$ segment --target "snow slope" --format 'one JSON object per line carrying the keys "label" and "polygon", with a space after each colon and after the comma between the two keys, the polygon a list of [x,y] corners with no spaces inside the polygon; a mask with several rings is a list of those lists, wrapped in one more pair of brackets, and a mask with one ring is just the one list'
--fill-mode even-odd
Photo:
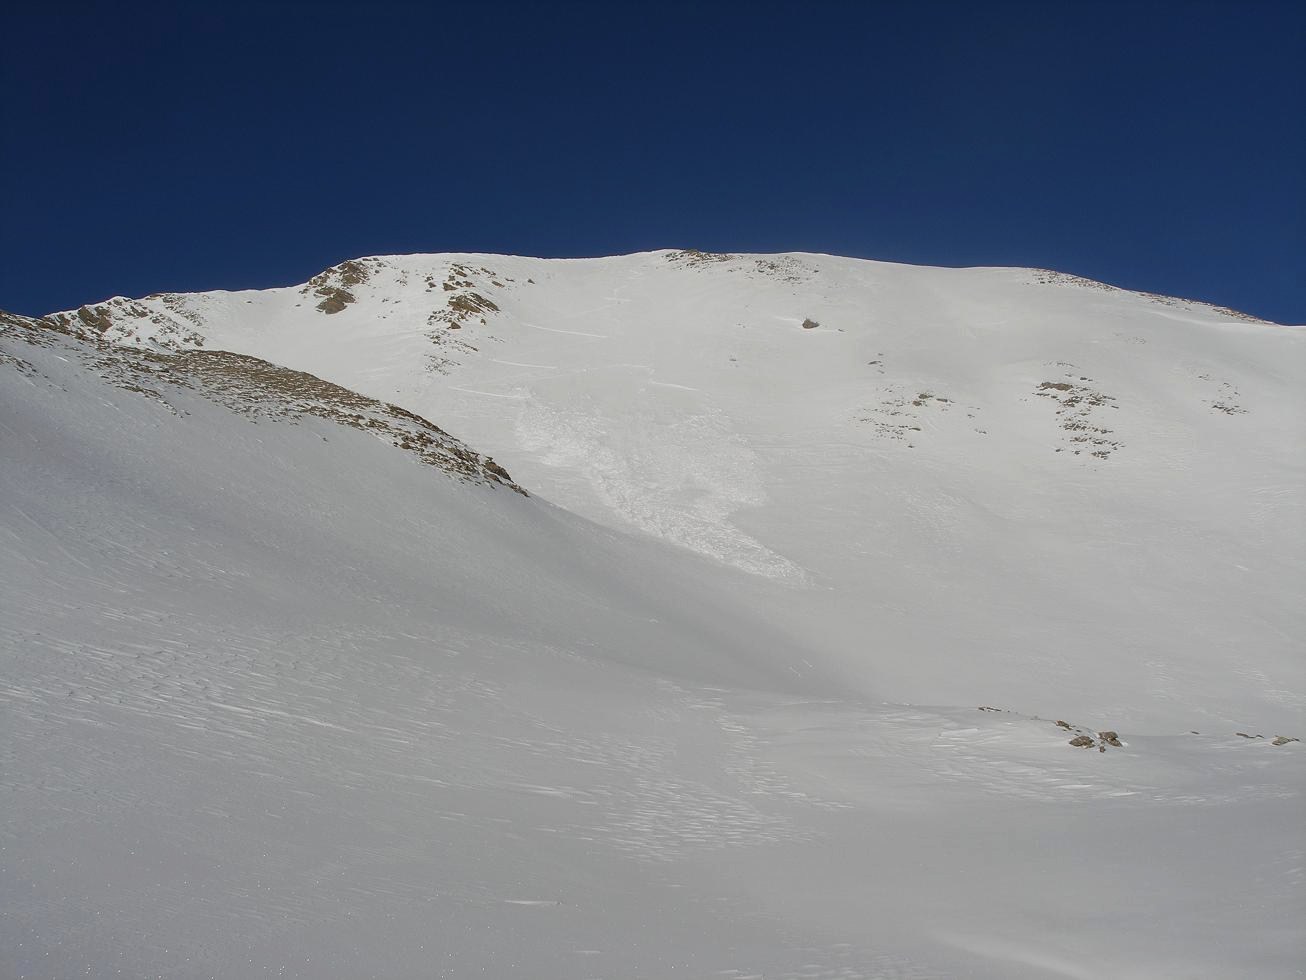
{"label": "snow slope", "polygon": [[[9,318],[0,337],[1,530],[0,735],[0,969],[5,975],[663,977],[1273,977],[1298,975],[1302,942],[1302,746],[1271,739],[1302,734],[1301,333],[1188,304],[1102,289],[1032,271],[916,269],[819,256],[732,257],[659,253],[568,262],[481,256],[400,257],[345,264],[302,289],[112,301],[43,322]],[[263,357],[425,416],[467,444],[398,409],[247,358],[174,352],[200,346]]]}
{"label": "snow slope", "polygon": [[918,702],[991,703],[1168,729],[1300,726],[1306,690],[1303,503],[1306,469],[1306,332],[1253,321],[1214,307],[1128,292],[1041,270],[921,268],[817,255],[731,256],[661,252],[591,260],[547,260],[475,255],[386,257],[346,263],[295,289],[162,297],[90,308],[112,342],[215,346],[286,364],[426,415],[501,461],[528,486],[563,507],[610,526],[639,530],[792,587],[781,613],[791,629],[814,640],[856,690]]}

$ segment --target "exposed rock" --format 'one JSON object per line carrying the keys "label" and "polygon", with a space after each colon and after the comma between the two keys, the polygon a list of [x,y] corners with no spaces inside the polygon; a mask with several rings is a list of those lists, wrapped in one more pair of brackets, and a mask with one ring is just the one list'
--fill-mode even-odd
{"label": "exposed rock", "polygon": [[667,257],[668,261],[684,265],[691,268],[715,263],[728,262],[736,257],[730,253],[712,253],[690,248],[671,253]]}
{"label": "exposed rock", "polygon": [[293,421],[310,415],[369,433],[466,482],[505,487],[527,496],[502,466],[482,456],[424,418],[395,405],[374,399],[317,377],[245,355],[222,351],[184,350],[176,352],[138,349],[105,343],[80,324],[0,314],[0,326],[23,331],[25,340],[48,347],[61,342],[58,336],[73,338],[71,350],[80,356],[110,385],[148,397],[180,415],[173,402],[178,389],[189,389],[246,417]]}
{"label": "exposed rock", "polygon": [[355,302],[355,297],[345,289],[330,287],[325,287],[319,290],[319,294],[325,297],[317,304],[316,308],[326,314],[333,314],[343,311],[347,305]]}
{"label": "exposed rock", "polygon": [[311,278],[306,285],[304,292],[311,291],[321,299],[315,308],[328,315],[340,312],[348,305],[354,303],[356,298],[349,288],[367,282],[371,274],[371,269],[361,260],[350,260],[331,268]]}

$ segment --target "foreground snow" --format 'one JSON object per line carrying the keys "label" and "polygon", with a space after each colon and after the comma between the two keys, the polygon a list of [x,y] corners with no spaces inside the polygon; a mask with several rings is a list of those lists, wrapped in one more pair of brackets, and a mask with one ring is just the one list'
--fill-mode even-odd
{"label": "foreground snow", "polygon": [[[432,466],[373,430],[306,413],[247,415],[186,373],[126,384],[112,348],[41,329],[7,328],[0,377],[3,634],[0,966],[7,975],[691,977],[1295,977],[1302,947],[1301,743],[1271,744],[1302,729],[1300,460],[1287,450],[1300,426],[1301,335],[1223,315],[989,270],[951,273],[800,256],[812,278],[657,254],[575,264],[476,257],[503,284],[497,313],[430,325],[457,256],[386,260],[333,315],[299,290],[163,299],[149,330],[107,327],[109,341],[240,349],[402,404],[494,455],[533,496]],[[1074,457],[1062,388],[1084,376],[1117,402],[1087,406],[1123,447]],[[440,294],[419,310],[397,279],[426,294],[428,273]],[[1238,390],[1237,412],[1213,408],[1224,383]]]}

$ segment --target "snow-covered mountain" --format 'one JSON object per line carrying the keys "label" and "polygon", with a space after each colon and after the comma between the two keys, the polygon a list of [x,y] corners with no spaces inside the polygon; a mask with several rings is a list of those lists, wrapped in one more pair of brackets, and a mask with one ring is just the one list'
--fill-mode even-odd
{"label": "snow-covered mountain", "polygon": [[1295,975],[1302,945],[1301,733],[1305,700],[1306,333],[1191,301],[1134,293],[1043,270],[919,268],[817,255],[733,256],[669,251],[582,261],[457,254],[356,259],[291,289],[119,298],[39,319],[3,318],[3,730],[0,967],[17,976],[88,975],[666,977],[1206,977]]}
{"label": "snow-covered mountain", "polygon": [[298,288],[113,300],[62,317],[99,328],[111,344],[232,350],[289,366],[416,411],[500,460],[533,492],[602,524],[644,532],[792,587],[785,614],[865,691],[917,701],[1002,701],[1050,711],[1109,712],[1119,724],[1289,726],[1303,708],[1302,495],[1306,433],[1306,334],[1200,304],[1128,292],[1054,273],[1030,270],[921,268],[815,255],[731,256],[661,252],[593,260],[544,260],[478,255],[386,257],[346,262]]}

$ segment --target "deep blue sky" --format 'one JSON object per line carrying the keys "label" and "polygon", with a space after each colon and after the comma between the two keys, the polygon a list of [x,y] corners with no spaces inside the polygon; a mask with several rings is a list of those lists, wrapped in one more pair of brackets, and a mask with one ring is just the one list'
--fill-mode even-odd
{"label": "deep blue sky", "polygon": [[1136,288],[1203,298],[1285,322],[1306,323],[1306,14],[1287,3],[711,3],[463,3],[8,4],[1,15],[0,308],[35,314],[119,294],[293,284],[348,256],[409,251],[488,251],[555,256],[606,254],[672,246],[748,251],[812,250],[926,264],[1046,266]]}

